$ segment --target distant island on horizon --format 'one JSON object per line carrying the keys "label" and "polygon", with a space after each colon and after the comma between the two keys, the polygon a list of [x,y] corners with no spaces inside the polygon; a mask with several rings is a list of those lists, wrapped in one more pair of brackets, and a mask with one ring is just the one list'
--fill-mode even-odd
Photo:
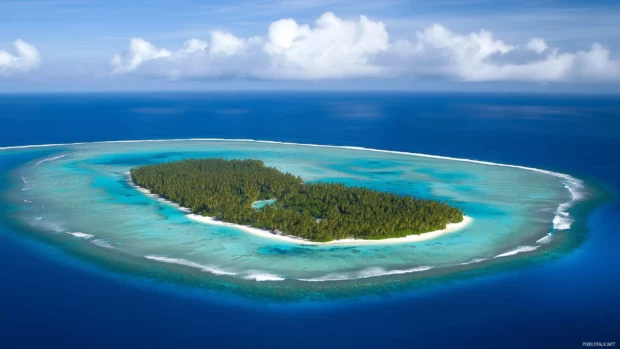
{"label": "distant island on horizon", "polygon": [[422,199],[360,187],[350,187],[341,183],[305,182],[301,178],[265,165],[262,160],[210,158],[206,159],[192,159],[134,167],[130,171],[130,178],[134,184],[190,210],[194,214],[213,218],[226,222],[267,230],[277,235],[288,235],[316,242],[326,242],[350,238],[372,240],[399,238],[445,229],[448,224],[463,222],[464,215],[461,209],[436,200]]}

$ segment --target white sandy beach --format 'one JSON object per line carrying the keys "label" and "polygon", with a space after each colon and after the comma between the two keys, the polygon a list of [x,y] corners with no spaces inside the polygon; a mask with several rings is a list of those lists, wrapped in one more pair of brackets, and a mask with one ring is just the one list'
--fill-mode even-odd
{"label": "white sandy beach", "polygon": [[187,217],[197,222],[208,224],[233,227],[255,235],[267,238],[286,242],[309,245],[377,245],[386,244],[407,243],[424,241],[436,238],[449,233],[457,231],[465,227],[474,220],[470,217],[466,215],[461,223],[449,223],[445,229],[416,235],[411,235],[401,238],[391,238],[378,240],[348,239],[335,240],[327,242],[315,242],[297,237],[285,235],[276,235],[267,230],[220,221],[211,217],[192,214],[188,214]]}
{"label": "white sandy beach", "polygon": [[468,216],[464,216],[463,221],[458,223],[448,223],[445,229],[430,232],[417,235],[411,235],[400,238],[391,238],[378,240],[348,239],[335,240],[327,242],[315,242],[305,239],[288,235],[277,235],[267,230],[255,228],[254,227],[224,222],[211,217],[203,216],[190,213],[190,209],[181,206],[171,201],[165,199],[133,183],[129,171],[125,174],[129,184],[142,193],[150,197],[175,207],[180,210],[187,213],[186,217],[196,222],[213,225],[226,226],[238,229],[251,234],[265,238],[292,243],[308,245],[375,245],[405,243],[418,242],[430,240],[462,229],[470,224],[474,220]]}

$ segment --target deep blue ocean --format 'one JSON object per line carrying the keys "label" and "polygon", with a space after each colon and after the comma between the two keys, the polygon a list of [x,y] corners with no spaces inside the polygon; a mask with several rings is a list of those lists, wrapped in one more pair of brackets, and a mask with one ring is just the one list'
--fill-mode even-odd
{"label": "deep blue ocean", "polygon": [[[618,342],[620,338],[620,207],[616,196],[620,189],[620,96],[567,95],[387,93],[230,93],[62,94],[0,94],[0,146],[116,140],[182,138],[245,138],[318,144],[345,145],[433,154],[529,166],[567,173],[605,187],[612,194],[609,203],[592,214],[588,221],[589,235],[585,242],[565,258],[395,295],[302,304],[263,303],[116,274],[67,255],[57,249],[0,225],[0,348],[37,347],[86,348],[137,347],[160,348],[197,347],[206,348],[269,347],[273,348],[356,347],[382,348],[395,347],[560,348],[581,347],[583,342]],[[4,157],[2,167],[20,163],[19,157]]]}

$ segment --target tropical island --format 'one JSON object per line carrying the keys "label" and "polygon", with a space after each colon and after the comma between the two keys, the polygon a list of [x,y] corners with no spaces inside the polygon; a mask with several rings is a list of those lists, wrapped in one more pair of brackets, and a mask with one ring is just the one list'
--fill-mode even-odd
{"label": "tropical island", "polygon": [[301,178],[264,165],[263,161],[250,159],[230,160],[219,158],[193,159],[134,167],[130,171],[130,177],[134,184],[190,210],[194,214],[214,218],[222,221],[271,231],[275,234],[285,234],[317,242],[324,242],[351,238],[373,240],[406,237],[445,229],[448,224],[463,222],[463,211],[446,203],[433,200],[416,198],[359,187],[346,186],[342,183],[304,182]]}

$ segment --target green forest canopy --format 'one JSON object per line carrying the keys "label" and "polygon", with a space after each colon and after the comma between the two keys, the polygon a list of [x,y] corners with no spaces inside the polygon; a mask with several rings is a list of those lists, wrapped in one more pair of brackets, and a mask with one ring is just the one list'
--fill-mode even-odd
{"label": "green forest canopy", "polygon": [[[365,239],[379,239],[401,237],[444,229],[448,223],[454,223],[463,221],[462,210],[434,200],[422,199],[358,187],[350,187],[340,183],[304,182],[301,178],[264,165],[263,161],[250,159],[240,160],[228,160],[220,158],[193,159],[135,167],[130,170],[131,177],[135,184],[191,210],[195,214],[213,217],[223,221],[276,231],[319,242],[348,238]],[[275,205],[267,205],[258,210],[251,207],[254,201],[276,198]]]}

